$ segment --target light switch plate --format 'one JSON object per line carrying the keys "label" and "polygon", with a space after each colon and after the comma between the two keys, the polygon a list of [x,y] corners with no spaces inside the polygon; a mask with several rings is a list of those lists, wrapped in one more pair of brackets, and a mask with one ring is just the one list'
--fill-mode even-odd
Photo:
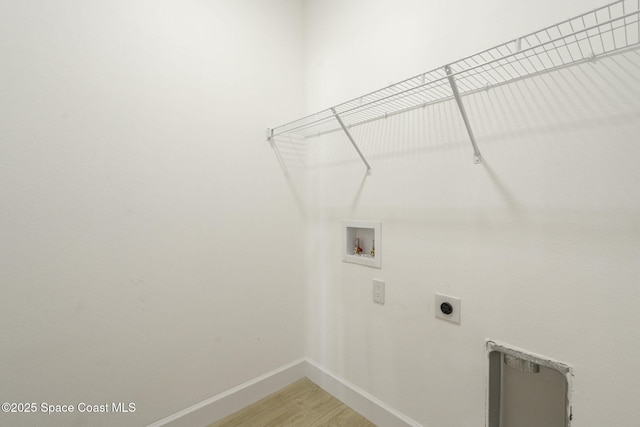
{"label": "light switch plate", "polygon": [[373,301],[379,304],[384,304],[385,300],[385,282],[380,280],[374,279],[373,282]]}
{"label": "light switch plate", "polygon": [[[461,318],[460,314],[461,310],[461,302],[460,298],[450,296],[436,293],[435,296],[435,317],[441,319],[455,323],[460,324]],[[450,314],[443,313],[442,305],[447,303],[449,303],[452,310]]]}

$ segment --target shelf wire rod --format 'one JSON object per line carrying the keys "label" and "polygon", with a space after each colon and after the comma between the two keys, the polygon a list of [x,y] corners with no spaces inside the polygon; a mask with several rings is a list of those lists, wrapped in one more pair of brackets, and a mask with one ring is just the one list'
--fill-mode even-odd
{"label": "shelf wire rod", "polygon": [[[435,78],[424,85],[417,86],[414,88],[400,92],[395,93],[393,97],[388,97],[392,99],[395,98],[401,98],[405,96],[405,95],[409,96],[429,90],[436,89],[442,84],[441,80],[445,78],[437,75]],[[387,99],[379,99],[380,103],[385,103]]]}
{"label": "shelf wire rod", "polygon": [[[429,88],[421,87],[417,88],[412,91],[408,91],[405,93],[398,95],[398,99],[405,97],[413,97],[423,95],[427,96],[427,100],[429,96],[427,89],[437,92],[439,92],[439,87],[442,83],[436,81],[434,85],[433,83]],[[386,101],[379,104],[381,105],[386,104]]]}
{"label": "shelf wire rod", "polygon": [[[509,84],[513,82],[519,81],[524,79],[553,71],[559,69],[564,68],[561,66],[554,68],[548,68],[544,70],[536,72],[532,72],[528,73],[517,79],[511,80],[506,80],[497,84],[497,86],[500,86],[505,84]],[[465,94],[462,95],[466,95],[466,92]]]}
{"label": "shelf wire rod", "polygon": [[479,150],[469,121],[466,112],[465,108],[457,88],[456,80],[449,65],[448,64],[445,68],[451,87],[454,96],[469,136],[474,150],[474,163],[481,163],[481,154]]}
{"label": "shelf wire rod", "polygon": [[[505,66],[504,64],[491,64],[490,68],[500,79],[500,84],[505,83],[509,81],[515,80],[515,78],[509,71]],[[506,73],[506,78],[505,76]]]}
{"label": "shelf wire rod", "polygon": [[[478,77],[478,73],[470,73],[469,76],[470,79],[473,79],[479,87],[484,87],[484,86],[489,83],[485,80],[483,83]],[[464,64],[468,69],[470,65],[469,60],[465,60]],[[476,62],[477,64],[477,62],[474,58],[474,62]]]}
{"label": "shelf wire rod", "polygon": [[611,29],[605,29],[602,34],[608,35],[610,32],[611,43],[613,44],[613,48],[611,48],[607,49],[604,53],[613,52],[611,51],[616,51],[622,48],[618,46],[618,45],[620,41],[616,41],[616,30],[618,30],[623,27],[613,27],[613,23]]}
{"label": "shelf wire rod", "polygon": [[475,70],[470,73],[475,74],[482,75],[486,82],[483,88],[485,89],[489,86],[493,86],[500,85],[503,81],[496,77],[496,73],[492,66],[482,70]]}
{"label": "shelf wire rod", "polygon": [[[595,55],[595,50],[591,41],[591,38],[588,33],[588,30],[585,31],[587,31],[587,35],[586,39],[588,42],[591,50],[591,54],[594,55]],[[584,14],[581,18],[584,27],[587,28],[587,25],[584,18]],[[580,30],[583,31],[585,30]]]}
{"label": "shelf wire rod", "polygon": [[516,59],[518,66],[522,68],[524,76],[534,73],[538,72],[538,70],[534,63],[530,59],[528,54],[525,52],[518,56]]}
{"label": "shelf wire rod", "polygon": [[[494,64],[496,59],[494,55],[489,51],[485,51],[481,57],[481,59],[485,62],[478,65],[469,69],[469,72],[474,72],[476,71],[481,72],[489,68],[490,68],[500,77],[500,81],[505,81],[504,77],[499,70],[496,70]],[[489,56],[490,58],[488,61],[485,57],[485,54]]]}
{"label": "shelf wire rod", "polygon": [[347,113],[342,114],[341,116],[344,120],[348,119],[351,123],[351,124],[359,122],[364,119],[367,119],[373,116],[384,115],[384,113],[389,111],[393,109],[393,101],[388,101],[381,104],[372,105],[366,109],[358,110],[354,110]]}
{"label": "shelf wire rod", "polygon": [[[611,23],[611,36],[613,40],[613,46],[614,50],[619,50],[618,43],[616,36],[616,31],[614,30],[617,30],[621,28],[624,30],[625,36],[625,40],[626,38],[626,25],[625,27],[626,17],[622,23],[622,27],[615,28],[613,27],[613,23]],[[623,16],[624,14],[624,1],[622,4]],[[625,46],[627,46],[627,43],[624,43]]]}
{"label": "shelf wire rod", "polygon": [[547,57],[553,66],[555,67],[556,65],[546,49],[545,50],[545,46],[543,43],[540,39],[538,34],[535,35],[535,36],[539,43],[539,45],[543,50],[546,54]]}
{"label": "shelf wire rod", "polygon": [[[484,83],[483,81],[479,79],[478,74],[479,76],[479,72],[475,72],[468,74],[478,83],[479,87],[485,88],[489,83],[486,79],[485,79]],[[478,64],[478,60],[474,57],[468,60],[464,59],[464,63],[466,66],[466,68],[470,68],[469,60],[473,60],[474,64]]]}
{"label": "shelf wire rod", "polygon": [[[477,60],[478,59],[473,58],[476,63],[478,68],[474,67],[470,68],[471,72],[481,74],[479,73],[485,72],[494,80],[494,84],[500,84],[500,82],[495,76],[495,75],[492,64],[485,67],[480,67],[483,65],[488,63],[484,56],[480,56],[480,57],[484,62],[483,64],[479,64]],[[487,67],[491,68],[491,70],[487,70]]]}
{"label": "shelf wire rod", "polygon": [[[578,38],[577,35],[574,35],[574,38],[579,51],[581,56],[584,60],[585,56]],[[573,25],[573,21],[569,21],[570,27],[573,33],[574,32],[575,34],[575,30]]]}
{"label": "shelf wire rod", "polygon": [[[507,66],[508,64],[512,70],[519,76],[517,77],[522,77],[522,76],[514,65],[514,63],[518,63],[517,59],[517,55],[515,53],[507,57],[516,59],[515,61],[507,60],[505,61]],[[505,72],[509,75],[511,79],[514,79],[513,75],[509,72],[508,68],[505,65]]]}
{"label": "shelf wire rod", "polygon": [[[534,71],[534,72],[538,72],[539,70],[531,60],[530,57],[529,52],[519,52],[519,55],[514,55],[513,57],[505,59],[503,62],[507,63],[511,63],[515,62],[522,67],[526,74],[525,75],[532,73],[530,69],[524,65],[522,58],[526,59],[529,63]],[[520,72],[518,77],[524,77]],[[505,66],[502,63],[501,66]],[[512,67],[515,69],[515,66]]]}
{"label": "shelf wire rod", "polygon": [[427,94],[423,91],[416,91],[414,92],[403,96],[388,103],[384,103],[379,106],[378,110],[386,114],[392,112],[397,109],[402,109],[421,104],[425,102],[425,96]]}
{"label": "shelf wire rod", "polygon": [[[566,62],[565,62],[563,57],[560,52],[560,46],[558,46],[555,41],[553,44],[555,54],[556,53],[557,53],[559,58],[563,65],[566,65]],[[545,30],[545,31],[550,40],[554,38],[549,34],[549,30]],[[558,42],[558,44],[561,40],[566,46],[566,40],[563,36]],[[558,29],[560,36],[562,36],[562,32]]]}
{"label": "shelf wire rod", "polygon": [[351,116],[356,116],[364,114],[371,110],[375,111],[379,110],[383,112],[392,110],[396,104],[402,104],[402,98],[411,96],[417,89],[415,88],[408,88],[410,89],[405,89],[401,92],[390,93],[388,92],[383,93],[384,96],[369,102],[366,107],[359,109],[349,110],[343,113],[341,117],[345,118]]}
{"label": "shelf wire rod", "polygon": [[[613,50],[618,50],[618,47],[616,41],[616,35],[615,28],[613,25],[613,21],[610,26],[611,28],[611,41],[613,44]],[[608,6],[607,10],[609,13],[609,20],[611,20],[611,5]]]}
{"label": "shelf wire rod", "polygon": [[[562,48],[563,46],[569,59],[568,63],[570,64],[576,62],[576,60],[570,47],[573,42],[570,38],[566,37],[563,37],[561,40],[562,45],[558,46],[558,53],[562,52]],[[558,32],[562,35],[562,29],[558,28]]]}
{"label": "shelf wire rod", "polygon": [[424,91],[420,91],[415,93],[414,98],[413,96],[414,103],[423,104],[423,103],[431,101],[434,97],[428,94],[430,93]]}
{"label": "shelf wire rod", "polygon": [[543,60],[540,55],[540,49],[544,49],[539,46],[533,46],[531,50],[525,53],[525,55],[528,59],[534,66],[537,72],[541,72],[548,69],[550,67]]}
{"label": "shelf wire rod", "polygon": [[413,107],[394,111],[391,113],[383,113],[376,115],[369,115],[368,117],[364,117],[358,120],[358,122],[352,124],[352,127],[358,126],[380,120],[397,115],[410,110],[416,109],[419,107]]}
{"label": "shelf wire rod", "polygon": [[413,87],[417,90],[414,92],[419,93],[423,91],[423,87],[427,84],[426,83],[424,84],[420,82],[416,82],[418,83]]}
{"label": "shelf wire rod", "polygon": [[381,106],[377,106],[355,114],[355,113],[350,116],[351,121],[350,123],[350,127],[355,126],[365,121],[375,118],[383,118],[389,114],[390,108],[384,108]]}
{"label": "shelf wire rod", "polygon": [[629,33],[632,31],[632,25],[634,21],[628,22],[626,18],[624,23],[625,35],[625,44],[628,45],[630,44],[629,39],[633,35]]}
{"label": "shelf wire rod", "polygon": [[532,48],[532,45],[528,38],[526,38],[525,41],[528,46],[529,47],[522,50],[521,49],[522,55],[522,57],[526,59],[529,64],[530,64],[534,71],[536,73],[540,72],[538,68],[535,64],[531,59],[530,54],[528,54],[532,51],[526,50]]}
{"label": "shelf wire rod", "polygon": [[[559,67],[554,63],[555,67],[551,67],[540,60],[539,57],[541,53],[536,44],[532,46],[528,39],[524,39],[523,43],[530,47],[520,51],[510,57],[495,59],[495,57],[490,51],[488,55],[492,57],[492,62],[483,57],[482,58],[486,63],[479,67],[474,67],[473,73],[479,73],[484,72],[498,83],[509,81],[502,72],[507,73],[507,65],[521,78],[527,75],[540,73],[541,69],[532,61],[532,58],[536,58],[543,70],[547,70]],[[511,79],[515,78],[512,73],[508,73]],[[515,64],[519,65],[523,71],[522,73]],[[571,36],[575,39],[577,36],[575,34]],[[559,39],[566,40],[566,36]],[[500,82],[496,77],[496,74],[500,78]],[[477,63],[477,58],[473,60]],[[566,64],[566,60],[561,62]]]}
{"label": "shelf wire rod", "polygon": [[[536,58],[540,63],[542,67],[543,70],[547,70],[549,69],[556,68],[557,66],[553,60],[552,60],[545,47],[544,46],[540,46],[540,50],[536,53]],[[544,59],[545,55],[542,54],[546,52],[546,58],[548,58],[548,62]]]}
{"label": "shelf wire rod", "polygon": [[[458,74],[457,82],[459,87],[465,88],[465,92],[469,90],[481,89],[485,89],[488,84],[490,84],[487,78],[488,77],[493,83],[497,81],[489,69],[485,68],[480,69],[475,69],[467,73],[462,73]],[[467,68],[471,68],[472,64],[469,63],[472,61],[465,61],[465,65]],[[485,75],[485,79],[481,80],[478,76],[479,76],[481,72]],[[473,61],[477,64],[477,59]]]}
{"label": "shelf wire rod", "polygon": [[[495,65],[500,63],[500,61],[504,59],[504,57],[500,58],[496,58],[489,50],[487,53],[492,59],[481,66],[483,70],[485,66],[491,67],[496,73],[501,78],[502,82],[506,81],[510,78],[512,78],[508,72],[504,67],[496,67]],[[507,74],[508,78],[504,77],[503,73]]]}
{"label": "shelf wire rod", "polygon": [[[325,116],[321,116],[317,113],[304,118],[312,121],[287,128],[286,127],[297,123],[303,119],[301,119],[273,128],[276,129],[286,128],[283,131],[274,132],[274,136],[280,135],[286,133],[291,133],[295,131],[307,128],[314,126],[320,126],[329,122],[329,120],[333,120],[333,115],[327,117]],[[323,110],[323,113],[328,111],[330,110]],[[318,115],[321,118],[317,118]]]}
{"label": "shelf wire rod", "polygon": [[[615,33],[613,25],[613,21],[611,24],[611,31],[612,39],[614,47],[614,51],[615,50],[619,49],[617,47]],[[609,6],[608,9],[609,18],[611,21],[611,6]],[[622,4],[624,5],[624,1]]]}
{"label": "shelf wire rod", "polygon": [[520,61],[519,58],[523,55],[519,55],[522,49],[522,39],[518,39],[518,50],[513,51],[509,46],[505,45],[505,47],[509,51],[509,55],[505,55],[510,58],[514,60],[507,59],[506,61],[519,76],[522,76],[517,66],[515,65],[520,65]]}
{"label": "shelf wire rod", "polygon": [[[468,73],[464,73],[464,78],[470,86],[475,81],[477,89],[485,89],[491,85],[499,84],[500,82],[495,76],[495,71],[490,67],[483,67],[479,68],[472,69]],[[462,77],[461,73],[458,77]],[[483,76],[482,80],[479,76]]]}
{"label": "shelf wire rod", "polygon": [[570,47],[568,43],[567,42],[567,38],[564,38],[563,40],[564,46],[568,54],[570,59],[571,59],[570,63],[575,63],[576,61],[576,59],[574,57]]}
{"label": "shelf wire rod", "polygon": [[[395,94],[398,95],[396,98],[387,97],[387,99],[380,98],[379,100],[373,101],[371,106],[367,106],[366,110],[374,109],[378,111],[384,115],[385,112],[389,112],[387,108],[385,111],[385,105],[391,102],[400,97],[403,97],[425,92],[428,89],[435,90],[440,92],[439,86],[445,85],[445,82],[434,81],[436,84],[429,88],[419,87],[408,90],[403,93]],[[356,113],[358,113],[357,112],[349,111],[340,115],[343,117],[350,116]]]}
{"label": "shelf wire rod", "polygon": [[473,82],[469,81],[470,80],[468,75],[464,74],[459,74],[457,79],[456,80],[457,85],[460,93],[463,94],[467,92],[472,91],[474,87]]}
{"label": "shelf wire rod", "polygon": [[[438,97],[437,92],[439,90],[437,86],[435,86],[429,91],[423,90],[419,90],[415,92],[414,98],[418,99],[420,103],[428,102]],[[435,92],[435,94],[430,94],[431,91]]]}
{"label": "shelf wire rod", "polygon": [[[498,62],[493,62],[488,64],[477,72],[481,72],[484,70],[490,70],[492,76],[493,75],[497,82],[502,83],[513,79],[513,77],[504,66],[504,63]],[[476,70],[471,71],[476,72]]]}
{"label": "shelf wire rod", "polygon": [[443,91],[442,88],[446,83],[444,81],[435,82],[427,87],[422,88],[417,92],[424,98],[430,100],[437,99],[442,96]]}
{"label": "shelf wire rod", "polygon": [[[421,103],[416,105],[412,105],[406,108],[400,110],[396,110],[390,113],[388,109],[384,109],[376,107],[373,108],[378,115],[372,116],[370,113],[368,118],[365,120],[360,119],[355,123],[350,126],[357,126],[366,123],[392,116],[423,107],[426,104],[421,102]],[[439,98],[432,98],[431,102],[425,103],[428,105],[442,101],[453,97],[450,92],[445,94]]]}
{"label": "shelf wire rod", "polygon": [[[387,114],[386,116],[384,115],[372,117],[368,119],[360,121],[351,125],[353,127],[362,125],[383,119],[386,117],[390,117],[401,114],[418,109],[418,108],[422,108],[422,105],[418,105],[403,110],[399,110],[392,113]],[[324,134],[343,130],[339,127],[332,129],[326,131],[320,132],[317,136],[323,135]]]}
{"label": "shelf wire rod", "polygon": [[456,81],[461,95],[465,95],[472,92],[479,90],[482,87],[478,87],[474,82],[467,78],[466,77],[462,78],[459,77]]}
{"label": "shelf wire rod", "polygon": [[422,105],[431,103],[436,102],[441,99],[442,99],[443,95],[438,92],[439,93],[434,94],[426,93],[423,99]]}
{"label": "shelf wire rod", "polygon": [[451,95],[440,87],[435,87],[432,92],[434,93],[425,92],[422,97],[421,101],[422,106],[432,103],[437,102]]}
{"label": "shelf wire rod", "polygon": [[[465,77],[478,82],[477,76],[481,74],[486,78],[483,82],[489,83],[488,79],[494,84],[499,84],[510,80],[519,79],[534,72],[539,72],[536,66],[532,63],[528,57],[527,52],[523,53],[519,52],[515,55],[502,61],[484,63],[481,67],[471,69],[468,65],[469,61],[465,62],[471,71],[465,73]],[[472,58],[477,66],[478,62],[477,58]],[[480,88],[486,88],[484,83],[481,83]],[[487,61],[486,57],[481,57],[482,60]],[[526,66],[527,62],[531,66]],[[504,74],[509,75],[506,78]],[[458,86],[461,86],[460,81]],[[494,58],[496,56],[490,55]]]}
{"label": "shelf wire rod", "polygon": [[367,168],[367,174],[370,175],[371,173],[371,167],[362,153],[349,131],[345,126],[340,117],[337,113],[334,107],[330,109],[334,113],[335,117],[345,133],[357,152],[360,157],[365,164]]}
{"label": "shelf wire rod", "polygon": [[[543,49],[552,64],[551,68],[555,68],[559,67],[553,59],[552,53],[557,54],[557,59],[564,67],[567,63],[559,52],[559,47],[556,45],[557,41],[553,41],[552,46],[544,45]],[[555,40],[561,40],[565,37],[561,38]]]}
{"label": "shelf wire rod", "polygon": [[[597,28],[602,48],[602,53],[606,52],[606,48],[604,43],[604,39],[602,35],[602,31],[600,27],[599,25]],[[597,14],[596,16],[596,22],[598,19]]]}
{"label": "shelf wire rod", "polygon": [[444,97],[449,97],[451,96],[451,92],[449,91],[447,86],[448,82],[447,81],[443,79],[438,84],[433,87],[433,90],[437,96],[436,95],[436,99],[440,99]]}
{"label": "shelf wire rod", "polygon": [[402,96],[398,97],[396,101],[395,102],[400,105],[404,107],[405,107],[416,104],[415,103],[410,101],[416,97],[420,98],[419,96],[421,92],[418,87],[415,87],[416,90],[408,94],[406,97]]}
{"label": "shelf wire rod", "polygon": [[[381,103],[379,102],[385,100],[392,96],[401,95],[397,93],[393,95],[388,95],[363,104],[360,108],[365,109],[370,108],[370,104]],[[428,84],[430,85],[434,83],[440,83],[441,80],[445,80],[448,77],[444,76],[443,77],[439,77]],[[351,109],[344,110],[339,113],[342,115],[348,114],[357,108],[349,108]],[[333,107],[337,109],[341,105],[347,104],[345,103],[335,107]],[[416,90],[414,88],[407,90],[407,91]],[[421,87],[423,91],[429,88],[424,88]],[[382,89],[375,93],[382,91],[387,88]]]}
{"label": "shelf wire rod", "polygon": [[[627,46],[629,45],[628,38],[628,30],[626,17],[623,24],[624,31],[625,43],[626,47]],[[626,2],[623,1],[622,4],[622,12],[624,16],[626,13],[625,7],[626,3]]]}
{"label": "shelf wire rod", "polygon": [[405,108],[413,104],[409,102],[413,99],[413,95],[406,94],[406,96],[399,98],[395,98],[391,100],[386,101],[377,106],[376,111],[380,111],[383,115],[387,115],[394,112],[396,110]]}
{"label": "shelf wire rod", "polygon": [[[514,54],[505,55],[500,49],[496,49],[503,59],[491,64],[492,68],[496,69],[496,71],[500,70],[508,75],[508,79],[505,80],[512,80],[516,78],[511,72],[510,69],[517,73],[517,71],[511,62],[517,62],[518,55]],[[516,61],[512,61],[513,58]],[[517,76],[520,77],[520,75]]]}
{"label": "shelf wire rod", "polygon": [[405,110],[412,107],[416,105],[416,103],[412,104],[406,102],[401,104],[395,104],[392,106],[386,105],[373,107],[366,112],[354,117],[355,121],[352,125],[359,125],[364,121],[368,121],[374,119],[381,119],[393,115],[398,111]]}
{"label": "shelf wire rod", "polygon": [[[481,71],[487,74],[487,70],[474,70],[470,72],[458,74],[457,84],[459,89],[462,89],[460,93],[463,93],[486,88],[485,86],[488,82],[485,80],[483,83],[478,77]],[[469,63],[465,62],[465,66],[469,67]]]}
{"label": "shelf wire rod", "polygon": [[[394,85],[391,85],[387,87],[370,93],[359,98],[365,98],[371,95],[374,95],[378,93],[382,92],[386,89]],[[437,69],[426,73],[422,73],[426,75],[427,74],[434,73],[432,72],[437,71]],[[420,76],[415,76],[405,80],[406,81],[408,81]],[[341,106],[346,104],[349,102],[341,104],[339,105]],[[396,83],[395,85],[396,85],[400,83]]]}
{"label": "shelf wire rod", "polygon": [[[314,119],[314,120],[306,124],[303,126],[312,125],[318,122],[317,116],[319,116],[328,110],[323,110],[323,111],[311,114],[306,116],[278,126],[274,128],[274,132],[276,129],[286,128],[292,125]],[[292,129],[288,129],[284,131],[278,133],[274,133],[274,136],[287,132],[290,132],[298,129],[300,125]]]}
{"label": "shelf wire rod", "polygon": [[397,104],[402,106],[402,108],[408,108],[416,105],[423,104],[428,100],[426,93],[422,92],[416,92],[409,97],[403,99]]}

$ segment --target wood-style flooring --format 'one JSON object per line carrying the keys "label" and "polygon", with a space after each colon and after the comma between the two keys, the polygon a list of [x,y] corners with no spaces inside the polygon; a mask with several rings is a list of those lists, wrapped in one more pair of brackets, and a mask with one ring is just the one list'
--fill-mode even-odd
{"label": "wood-style flooring", "polygon": [[306,378],[304,378],[225,418],[210,425],[209,427],[287,427],[291,426],[302,427],[318,427],[322,426],[341,427],[377,427],[359,414]]}

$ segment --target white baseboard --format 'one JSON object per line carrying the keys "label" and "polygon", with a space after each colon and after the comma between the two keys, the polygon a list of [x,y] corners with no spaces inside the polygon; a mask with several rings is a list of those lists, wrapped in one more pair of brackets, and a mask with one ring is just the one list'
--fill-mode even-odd
{"label": "white baseboard", "polygon": [[269,372],[201,402],[163,419],[149,425],[148,427],[199,427],[206,426],[235,412],[304,377],[306,360],[300,359],[273,371]]}
{"label": "white baseboard", "polygon": [[310,359],[306,359],[306,377],[359,413],[378,426],[383,427],[422,427],[422,425],[390,407],[383,402],[351,383],[330,373],[326,370]]}
{"label": "white baseboard", "polygon": [[422,427],[421,425],[388,406],[363,390],[345,380],[335,376],[319,366],[316,362],[309,359],[300,359],[273,371],[267,373],[149,425],[148,427],[201,427],[206,426],[239,410],[300,379],[306,377],[377,425],[383,427]]}

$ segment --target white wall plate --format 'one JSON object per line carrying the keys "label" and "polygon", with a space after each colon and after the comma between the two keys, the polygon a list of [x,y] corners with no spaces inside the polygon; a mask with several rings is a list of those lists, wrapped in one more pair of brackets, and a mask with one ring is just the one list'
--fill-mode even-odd
{"label": "white wall plate", "polygon": [[450,296],[436,293],[435,296],[435,317],[441,319],[455,323],[460,324],[461,320],[461,302],[460,298]]}

